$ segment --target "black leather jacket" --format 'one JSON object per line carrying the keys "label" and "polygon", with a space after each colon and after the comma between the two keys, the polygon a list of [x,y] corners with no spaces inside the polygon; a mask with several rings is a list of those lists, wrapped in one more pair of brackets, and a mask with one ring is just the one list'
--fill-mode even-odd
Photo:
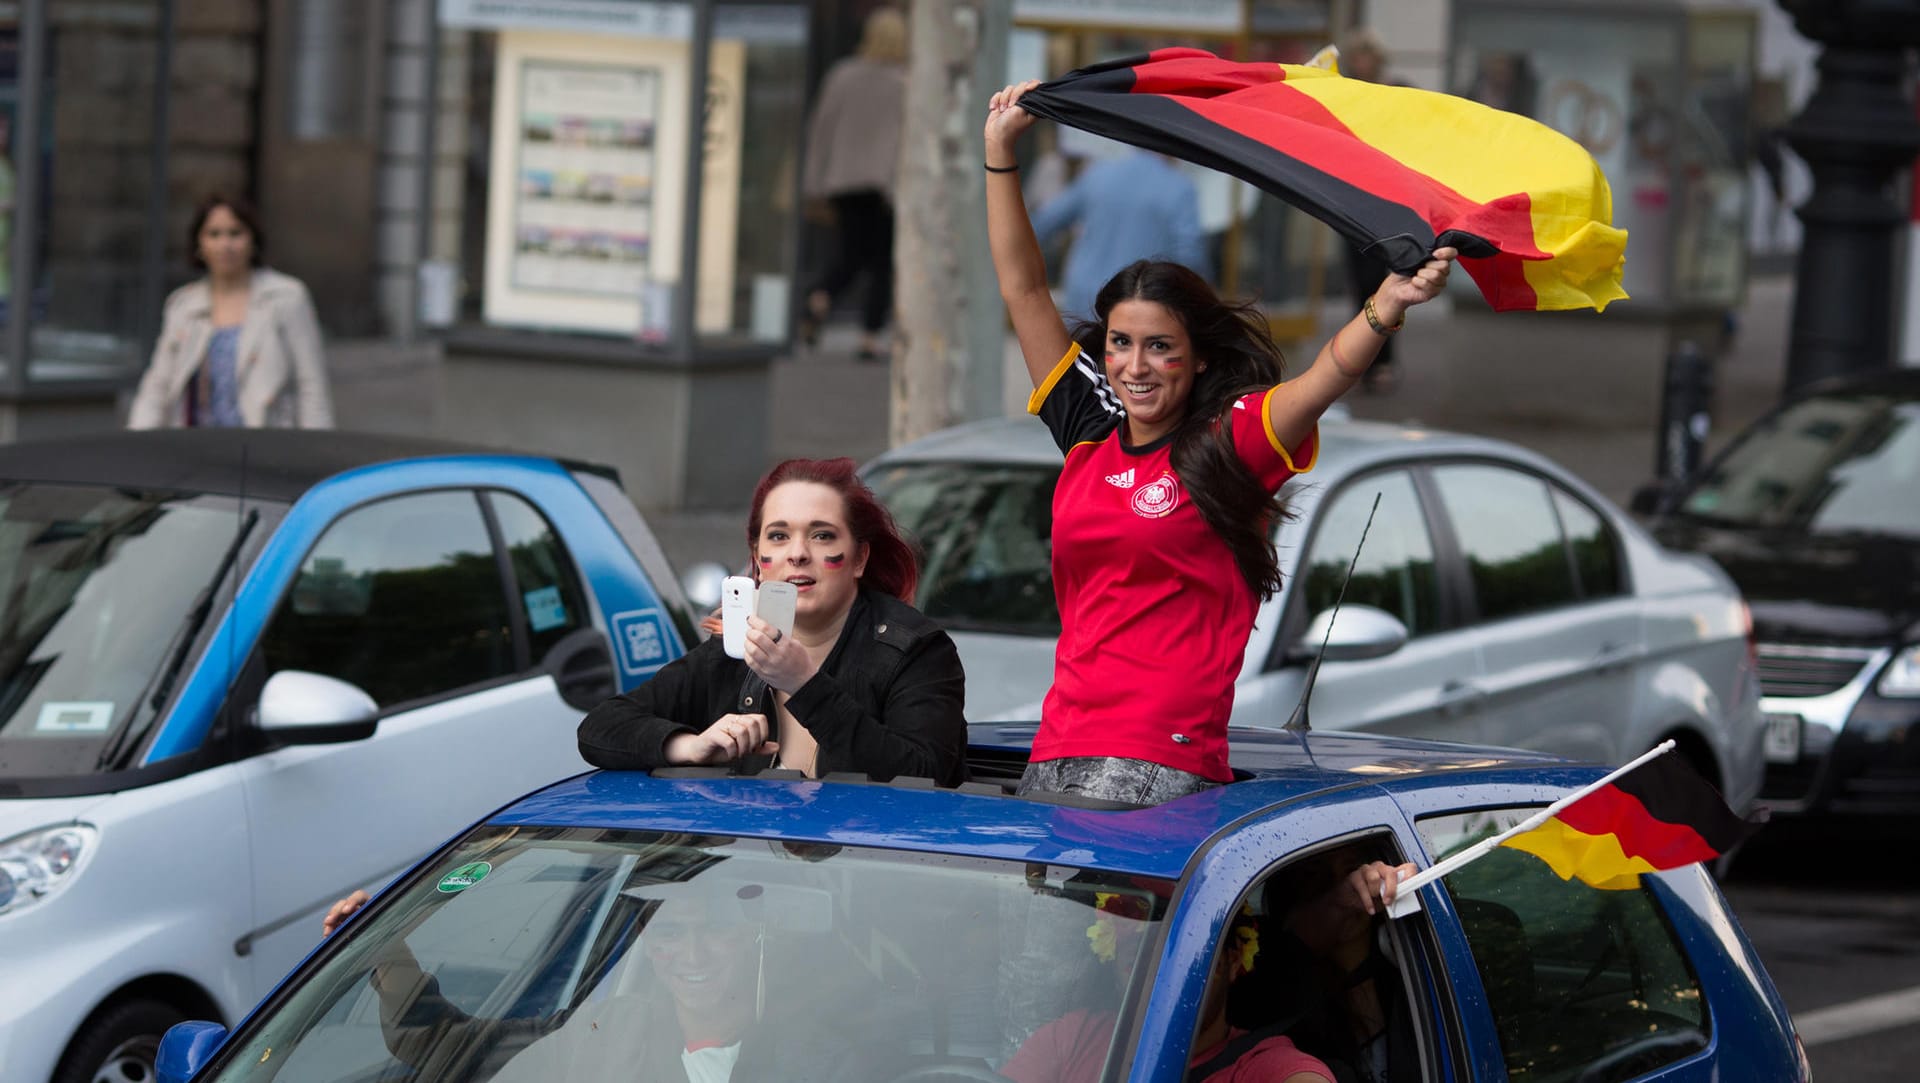
{"label": "black leather jacket", "polygon": [[[955,786],[965,778],[964,672],[950,636],[913,607],[877,591],[860,591],[836,644],[817,674],[790,696],[786,706],[818,743],[817,773],[857,772],[883,781],[898,776],[930,777],[942,785]],[[649,769],[666,765],[665,743],[678,732],[699,732],[726,713],[768,713],[771,690],[742,661],[726,656],[718,636],[700,644],[634,690],[603,702],[585,717],[578,730],[579,749],[586,762],[607,769]],[[741,769],[765,767],[765,757],[750,757]]]}

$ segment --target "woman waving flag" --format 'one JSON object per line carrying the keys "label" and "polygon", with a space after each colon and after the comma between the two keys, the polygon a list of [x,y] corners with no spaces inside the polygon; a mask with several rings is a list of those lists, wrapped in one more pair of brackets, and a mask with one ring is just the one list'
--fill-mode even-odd
{"label": "woman waving flag", "polygon": [[1326,66],[1230,62],[1200,49],[1172,48],[1079,70],[1027,93],[1020,103],[1030,114],[1174,156],[1242,178],[1313,214],[1398,273],[1413,273],[1440,247],[1453,247],[1494,310],[1601,309],[1620,297],[1626,233],[1611,226],[1610,187],[1591,155],[1575,141],[1533,120],[1450,95],[1343,78]]}

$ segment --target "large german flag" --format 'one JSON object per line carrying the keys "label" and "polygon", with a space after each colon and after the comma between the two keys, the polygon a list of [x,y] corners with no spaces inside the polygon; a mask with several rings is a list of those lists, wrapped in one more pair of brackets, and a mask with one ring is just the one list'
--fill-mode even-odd
{"label": "large german flag", "polygon": [[1678,755],[1658,755],[1565,806],[1538,827],[1506,839],[1501,845],[1531,853],[1547,862],[1562,879],[1578,878],[1598,889],[1629,889],[1637,886],[1640,874],[1712,859],[1730,850],[1759,826],[1736,817],[1713,788]]}
{"label": "large german flag", "polygon": [[1620,286],[1626,233],[1611,226],[1610,187],[1592,156],[1574,141],[1536,121],[1447,94],[1346,79],[1323,67],[1227,61],[1200,49],[1174,48],[1082,69],[1030,91],[1021,102],[1034,115],[1171,155],[1242,178],[1304,209],[1395,270],[1411,273],[1438,247],[1452,245],[1495,310],[1600,309],[1626,295]]}

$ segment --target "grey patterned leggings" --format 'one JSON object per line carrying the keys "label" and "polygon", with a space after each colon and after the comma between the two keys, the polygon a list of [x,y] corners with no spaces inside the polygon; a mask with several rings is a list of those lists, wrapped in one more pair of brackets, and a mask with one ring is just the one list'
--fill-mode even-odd
{"label": "grey patterned leggings", "polygon": [[1016,791],[1020,795],[1036,792],[1075,794],[1099,799],[1146,804],[1158,804],[1220,785],[1202,776],[1143,760],[1118,757],[1067,757],[1031,763],[1025,769]]}

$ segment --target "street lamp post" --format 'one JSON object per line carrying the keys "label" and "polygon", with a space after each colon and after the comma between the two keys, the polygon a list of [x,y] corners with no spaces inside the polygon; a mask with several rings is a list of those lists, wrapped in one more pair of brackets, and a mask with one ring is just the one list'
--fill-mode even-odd
{"label": "street lamp post", "polygon": [[1920,127],[1907,94],[1908,50],[1920,42],[1920,0],[1778,0],[1804,37],[1822,43],[1817,90],[1784,132],[1790,145],[1809,165],[1815,182],[1811,197],[1796,211],[1806,228],[1798,259],[1785,391],[1824,377],[1891,366],[1896,232],[1907,219],[1891,194],[1891,182],[1920,153]]}

